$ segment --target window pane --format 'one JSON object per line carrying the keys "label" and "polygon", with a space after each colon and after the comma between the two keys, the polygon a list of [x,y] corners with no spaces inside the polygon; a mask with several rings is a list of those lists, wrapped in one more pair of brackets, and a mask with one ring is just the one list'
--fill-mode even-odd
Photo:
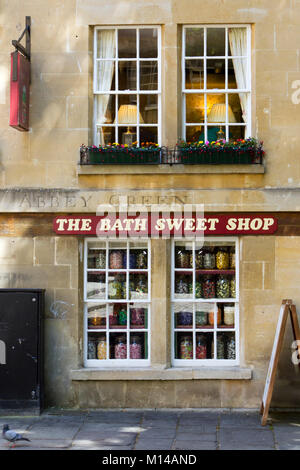
{"label": "window pane", "polygon": [[193,297],[193,274],[191,273],[187,273],[185,274],[177,272],[175,273],[174,286],[174,298],[179,299],[192,299]]}
{"label": "window pane", "polygon": [[99,145],[103,146],[114,143],[115,141],[115,128],[113,127],[108,127],[104,126],[100,127],[97,126],[97,132],[99,136]]}
{"label": "window pane", "polygon": [[140,127],[140,144],[149,142],[156,143],[158,142],[158,131],[157,127]]}
{"label": "window pane", "polygon": [[91,333],[89,331],[88,335],[87,352],[87,359],[89,359],[96,360],[94,359],[102,360],[106,360],[107,356],[107,347],[106,334],[104,333],[95,332]]}
{"label": "window pane", "polygon": [[137,274],[133,273],[130,273],[129,277],[130,299],[141,299],[146,300],[148,297],[148,274],[146,273]]}
{"label": "window pane", "polygon": [[228,121],[232,123],[243,123],[244,121],[242,113],[241,103],[241,99],[246,101],[247,97],[246,94],[229,94],[228,97],[228,106],[229,104],[228,113]]}
{"label": "window pane", "polygon": [[97,58],[115,58],[116,47],[115,46],[115,29],[109,30],[103,29],[105,30],[98,30],[97,33]]}
{"label": "window pane", "polygon": [[99,91],[106,91],[115,90],[115,62],[108,60],[106,61],[96,61],[96,90]]}
{"label": "window pane", "polygon": [[193,337],[192,333],[182,332],[175,332],[175,339],[174,343],[175,349],[175,359],[178,359],[189,360],[193,359]]}
{"label": "window pane", "polygon": [[217,59],[213,60],[207,60],[207,88],[210,89],[224,89],[225,87],[225,60],[220,59]]}
{"label": "window pane", "polygon": [[141,61],[140,64],[140,90],[157,90],[158,88],[158,68],[157,61]]}
{"label": "window pane", "polygon": [[105,329],[106,327],[106,305],[104,304],[99,304],[91,303],[87,305],[88,312],[87,319],[88,325],[87,325],[89,330],[94,329]]}
{"label": "window pane", "polygon": [[148,327],[148,308],[146,307],[142,304],[131,304],[130,307],[130,329],[143,329]]}
{"label": "window pane", "polygon": [[145,94],[139,96],[140,102],[140,112],[142,119],[140,119],[140,123],[151,124],[156,124],[158,121],[158,99],[157,95],[143,95]]}
{"label": "window pane", "polygon": [[129,253],[130,261],[129,269],[147,269],[148,267],[148,251],[147,246],[140,243],[136,243],[132,242],[131,244],[130,242],[130,255]]}
{"label": "window pane", "polygon": [[187,269],[193,268],[193,245],[190,243],[176,242],[175,245],[175,267],[178,268],[189,268]]}
{"label": "window pane", "polygon": [[137,128],[134,126],[130,126],[125,127],[118,127],[118,143],[125,145],[132,146],[137,140]]}
{"label": "window pane", "polygon": [[118,303],[114,304],[109,304],[108,307],[109,329],[126,329],[127,327],[127,305],[125,304]]}
{"label": "window pane", "polygon": [[147,359],[148,357],[148,334],[144,332],[139,332],[141,333],[133,332],[135,333],[130,333],[130,359]]}
{"label": "window pane", "polygon": [[234,332],[230,333],[229,332],[227,333],[217,333],[217,358],[220,359],[229,359],[234,360],[236,357],[236,353],[235,334]]}
{"label": "window pane", "polygon": [[185,63],[185,88],[188,89],[203,89],[204,87],[204,64],[203,60],[186,60]]}
{"label": "window pane", "polygon": [[196,357],[195,358],[199,360],[210,359],[214,358],[213,357],[213,333],[209,332],[210,333],[197,333],[196,336],[196,349],[195,353]]}
{"label": "window pane", "polygon": [[105,243],[101,244],[89,244],[88,253],[88,269],[96,268],[99,269],[105,269],[106,265],[106,254]]}
{"label": "window pane", "polygon": [[121,58],[136,58],[137,56],[136,45],[136,29],[119,29],[118,32],[118,57]]}
{"label": "window pane", "polygon": [[118,89],[121,90],[136,90],[137,84],[137,78],[136,61],[119,61],[118,64]]}
{"label": "window pane", "polygon": [[229,126],[229,139],[231,140],[244,139],[245,137],[245,126]]}
{"label": "window pane", "polygon": [[109,269],[126,269],[126,243],[125,245],[120,243],[119,243],[115,245],[115,248],[113,244],[110,245],[109,256]]}
{"label": "window pane", "polygon": [[228,59],[228,88],[231,89],[239,88],[240,89],[245,89],[248,87],[247,80],[247,59]]}
{"label": "window pane", "polygon": [[225,56],[225,28],[207,28],[207,56]]}
{"label": "window pane", "polygon": [[191,142],[204,141],[204,126],[186,126],[186,140],[187,142]]}
{"label": "window pane", "polygon": [[240,27],[236,27],[234,28],[229,28],[228,33],[228,55],[231,56],[246,56],[247,54],[247,28]]}
{"label": "window pane", "polygon": [[202,94],[196,94],[192,93],[194,94],[187,94],[186,97],[186,122],[189,123],[200,123],[204,122],[205,116],[204,117],[205,110],[204,99],[204,95]]}
{"label": "window pane", "polygon": [[185,42],[186,40],[186,48],[185,55],[193,57],[202,56],[204,55],[204,29],[202,28],[188,28],[184,31],[186,31]]}
{"label": "window pane", "polygon": [[225,122],[226,118],[226,99],[225,94],[207,94],[207,122],[209,123],[220,122]]}
{"label": "window pane", "polygon": [[105,278],[106,280],[105,274],[93,273],[89,272],[87,276],[87,298],[92,299],[101,299],[105,298]]}
{"label": "window pane", "polygon": [[124,273],[109,273],[108,278],[108,298],[117,300],[122,299],[126,299],[126,274]]}
{"label": "window pane", "polygon": [[127,359],[127,338],[126,334],[118,333],[110,333],[109,335],[110,351],[110,359]]}
{"label": "window pane", "polygon": [[115,96],[113,95],[97,95],[96,100],[97,109],[96,118],[96,124],[110,124],[114,123],[115,117]]}
{"label": "window pane", "polygon": [[158,49],[157,48],[157,29],[155,28],[148,28],[146,29],[140,29],[140,57],[143,58],[156,58]]}

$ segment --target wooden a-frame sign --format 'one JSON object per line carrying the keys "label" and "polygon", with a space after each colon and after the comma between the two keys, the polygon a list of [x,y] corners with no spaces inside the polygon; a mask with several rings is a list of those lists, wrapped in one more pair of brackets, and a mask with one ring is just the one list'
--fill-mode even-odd
{"label": "wooden a-frame sign", "polygon": [[298,356],[300,359],[300,332],[296,308],[291,299],[284,299],[282,302],[277,325],[274,342],[269,365],[260,411],[262,415],[261,425],[266,425],[273,391],[276,373],[280,354],[282,347],[287,318],[290,314],[294,339],[297,343]]}

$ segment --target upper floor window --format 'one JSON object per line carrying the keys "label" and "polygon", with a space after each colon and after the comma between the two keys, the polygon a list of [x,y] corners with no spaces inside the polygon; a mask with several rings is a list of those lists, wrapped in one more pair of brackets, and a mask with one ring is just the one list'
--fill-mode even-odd
{"label": "upper floor window", "polygon": [[251,77],[250,56],[250,26],[224,26],[214,25],[212,26],[184,26],[183,31],[182,81],[183,101],[183,138],[189,141],[215,141],[219,139],[242,139],[251,135],[250,122],[251,115],[250,110]]}
{"label": "upper floor window", "polygon": [[94,145],[103,145],[114,142],[130,145],[136,141],[138,146],[143,142],[149,142],[160,143],[160,28],[144,26],[142,27],[103,27],[95,28],[94,38]]}

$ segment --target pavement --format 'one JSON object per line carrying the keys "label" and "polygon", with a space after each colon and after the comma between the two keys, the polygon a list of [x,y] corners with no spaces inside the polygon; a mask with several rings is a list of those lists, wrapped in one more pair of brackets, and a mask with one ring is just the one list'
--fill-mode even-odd
{"label": "pavement", "polygon": [[5,414],[4,410],[0,411],[0,427],[7,423],[14,430],[30,439],[30,442],[24,441],[17,442],[15,448],[10,448],[6,441],[0,438],[0,450],[121,450],[125,451],[134,450],[190,450],[300,450],[300,412],[284,412],[270,413],[267,426],[261,426],[261,416],[257,410],[205,410],[201,409],[177,410],[128,410],[46,411],[38,416],[17,415]]}

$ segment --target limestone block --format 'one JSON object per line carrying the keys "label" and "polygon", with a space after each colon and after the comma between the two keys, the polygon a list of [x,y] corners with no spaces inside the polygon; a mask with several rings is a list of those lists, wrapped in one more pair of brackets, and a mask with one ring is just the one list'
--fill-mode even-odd
{"label": "limestone block", "polygon": [[65,237],[61,236],[55,238],[56,242],[56,249],[55,264],[60,265],[71,265],[78,266],[78,238],[69,236]]}
{"label": "limestone block", "polygon": [[48,129],[38,129],[31,134],[30,141],[30,153],[32,158],[44,163],[46,162],[51,163],[57,162],[62,163],[62,162],[67,163],[73,162],[75,165],[79,159],[79,149],[81,144],[87,140],[87,131],[77,130],[67,131],[69,130],[52,129],[50,133]]}
{"label": "limestone block", "polygon": [[181,408],[217,408],[221,406],[221,389],[219,381],[205,380],[196,380],[191,382],[179,381],[175,381],[176,407]]}
{"label": "limestone block", "polygon": [[32,160],[31,162],[23,162],[5,163],[4,170],[5,168],[5,183],[6,187],[14,187],[18,186],[37,187],[45,186],[45,165],[36,160]]}
{"label": "limestone block", "polygon": [[33,239],[25,236],[21,238],[0,238],[0,261],[1,265],[12,265],[16,266],[23,265],[33,265]]}
{"label": "limestone block", "polygon": [[262,289],[262,278],[263,280],[262,273],[262,266],[263,266],[261,262],[243,262],[241,266],[241,274],[243,286],[244,289]]}
{"label": "limestone block", "polygon": [[125,382],[109,382],[104,381],[102,382],[92,382],[78,383],[74,382],[78,406],[81,408],[122,408],[125,406],[127,383]]}
{"label": "limestone block", "polygon": [[41,236],[43,237],[34,237],[34,264],[37,265],[45,264],[48,265],[54,265],[55,245],[55,241],[54,237],[47,237]]}
{"label": "limestone block", "polygon": [[244,261],[254,262],[255,261],[262,261],[275,262],[275,237],[266,237],[260,236],[259,238],[256,236],[244,236],[241,240],[241,260]]}
{"label": "limestone block", "polygon": [[[77,186],[77,178],[75,164],[59,162],[50,162],[46,163],[46,181],[47,187],[55,187],[53,188],[62,187],[67,187],[71,188]],[[58,168],[61,170],[58,173]],[[77,151],[74,153],[77,154]]]}

